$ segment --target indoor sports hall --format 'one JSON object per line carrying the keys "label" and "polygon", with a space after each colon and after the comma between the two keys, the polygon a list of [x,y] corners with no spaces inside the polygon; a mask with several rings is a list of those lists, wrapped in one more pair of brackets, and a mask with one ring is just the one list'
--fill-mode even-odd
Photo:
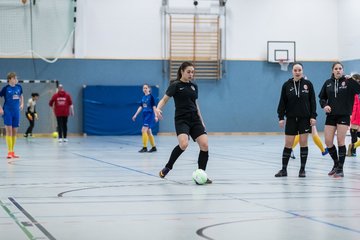
{"label": "indoor sports hall", "polygon": [[[82,0],[1,0],[0,8],[0,89],[8,85],[8,72],[15,72],[22,91],[24,107],[20,112],[20,123],[13,147],[19,158],[8,158],[8,129],[0,118],[0,239],[8,240],[49,239],[67,240],[170,239],[178,240],[201,239],[215,240],[234,239],[326,239],[333,238],[356,240],[360,238],[360,156],[346,156],[343,178],[328,177],[333,162],[329,154],[323,155],[309,134],[306,178],[298,177],[300,165],[300,146],[293,147],[294,159],[290,158],[286,177],[273,177],[281,167],[285,141],[284,129],[280,128],[277,110],[282,86],[292,75],[292,63],[301,61],[305,77],[312,82],[316,96],[316,125],[322,143],[325,147],[324,130],[326,115],[320,105],[318,95],[325,81],[331,77],[333,62],[342,62],[345,74],[350,76],[360,72],[359,16],[360,2],[356,0],[197,0],[135,0],[131,1],[107,0],[100,1]],[[148,83],[156,103],[162,99],[170,84],[177,76],[177,70],[183,61],[193,62],[195,70],[194,81],[198,88],[198,101],[208,137],[209,155],[206,172],[213,184],[197,185],[191,176],[198,167],[199,145],[190,139],[187,149],[180,155],[173,168],[164,178],[159,178],[159,171],[163,169],[178,142],[174,122],[175,106],[173,98],[162,109],[162,118],[152,128],[157,150],[153,152],[138,152],[143,146],[141,115],[132,120],[144,95],[142,86]],[[72,97],[74,114],[69,116],[67,124],[68,140],[59,139],[57,118],[48,103],[61,87]],[[28,101],[33,93],[39,94],[36,104],[37,119],[31,136],[23,137],[29,125],[26,114]],[[352,140],[348,133],[345,139],[347,149]],[[0,105],[4,105],[4,98],[0,96]]]}

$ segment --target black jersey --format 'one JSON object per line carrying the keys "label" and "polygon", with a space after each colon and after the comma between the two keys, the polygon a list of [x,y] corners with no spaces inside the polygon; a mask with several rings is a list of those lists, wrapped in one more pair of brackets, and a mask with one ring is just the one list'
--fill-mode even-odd
{"label": "black jersey", "polygon": [[174,98],[175,106],[175,117],[191,112],[197,112],[197,109],[196,100],[198,97],[198,88],[196,84],[192,82],[187,83],[179,81],[174,81],[168,88],[166,92],[166,95]]}
{"label": "black jersey", "polygon": [[320,93],[319,92],[320,104],[323,109],[327,105],[331,107],[331,112],[326,115],[352,115],[352,110],[354,99],[354,95],[360,93],[360,86],[355,80],[351,79],[346,79],[344,76],[337,80],[333,77],[325,81]]}
{"label": "black jersey", "polygon": [[283,120],[285,116],[288,117],[297,117],[312,118],[316,119],[317,114],[316,111],[316,102],[314,89],[312,84],[310,81],[303,78],[296,82],[291,78],[283,84],[279,103],[277,112],[278,114],[279,120]]}

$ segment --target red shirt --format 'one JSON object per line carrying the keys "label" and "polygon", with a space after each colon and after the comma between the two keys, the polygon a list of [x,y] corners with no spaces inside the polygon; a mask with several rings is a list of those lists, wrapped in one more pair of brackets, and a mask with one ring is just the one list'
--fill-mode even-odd
{"label": "red shirt", "polygon": [[67,116],[71,115],[70,114],[70,107],[72,104],[72,100],[70,95],[66,92],[62,90],[54,94],[49,102],[50,107],[53,107],[54,111],[56,117]]}
{"label": "red shirt", "polygon": [[354,100],[353,109],[351,117],[351,124],[360,125],[360,102],[359,95],[357,94],[355,95],[354,96]]}

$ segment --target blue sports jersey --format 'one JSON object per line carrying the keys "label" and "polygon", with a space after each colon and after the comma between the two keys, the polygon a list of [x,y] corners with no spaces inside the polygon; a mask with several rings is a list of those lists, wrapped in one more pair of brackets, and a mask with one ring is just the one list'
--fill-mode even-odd
{"label": "blue sports jersey", "polygon": [[142,98],[140,106],[142,107],[142,111],[145,112],[151,112],[153,111],[153,107],[156,106],[155,103],[154,97],[150,94],[148,95],[144,95]]}
{"label": "blue sports jersey", "polygon": [[5,85],[0,92],[0,97],[4,97],[5,101],[4,100],[4,105],[3,107],[4,113],[3,117],[5,126],[12,126],[13,128],[17,128],[19,127],[20,117],[20,101],[23,91],[22,93],[22,88],[20,85],[16,84],[15,86]]}
{"label": "blue sports jersey", "polygon": [[21,85],[17,84],[14,87],[7,85],[3,87],[0,93],[0,97],[4,97],[5,101],[3,107],[5,109],[15,109],[19,110],[20,106],[20,98],[23,93]]}

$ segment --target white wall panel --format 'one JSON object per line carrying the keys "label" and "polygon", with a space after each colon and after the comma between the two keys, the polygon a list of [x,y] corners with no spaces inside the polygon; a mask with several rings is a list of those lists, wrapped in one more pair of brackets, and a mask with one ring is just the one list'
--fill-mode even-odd
{"label": "white wall panel", "polygon": [[339,19],[339,29],[338,33],[339,39],[340,51],[339,57],[343,60],[347,60],[360,59],[360,16],[359,12],[360,8],[360,0],[339,0],[339,9],[338,13]]}
{"label": "white wall panel", "polygon": [[227,20],[228,30],[228,46],[227,51],[229,59],[249,59],[253,60],[266,59],[266,43],[268,40],[277,41],[296,41],[297,49],[297,60],[323,60],[336,59],[338,55],[337,24],[337,0],[273,0],[269,1],[263,0],[238,0],[228,2]]}
{"label": "white wall panel", "polygon": [[[297,51],[297,60],[322,61],[359,58],[360,44],[356,44],[359,37],[360,15],[356,12],[360,7],[360,1],[355,0],[228,0],[226,6],[226,59],[266,60],[266,41],[296,41]],[[104,0],[100,1],[90,0],[78,0],[78,26],[76,38],[77,57],[94,58],[139,59],[160,59],[162,55],[161,20],[161,8],[162,0]],[[193,8],[192,0],[169,0],[170,7]],[[206,6],[219,2],[208,0],[199,0],[199,7]]]}
{"label": "white wall panel", "polygon": [[161,59],[161,16],[160,12],[161,0],[133,0],[129,1],[121,0],[103,0],[99,1],[91,0],[78,0],[78,6],[84,9],[79,9],[78,16],[78,27],[84,29],[77,31],[82,35],[77,37],[78,42],[77,46],[79,53],[78,57],[97,58],[142,59]]}

